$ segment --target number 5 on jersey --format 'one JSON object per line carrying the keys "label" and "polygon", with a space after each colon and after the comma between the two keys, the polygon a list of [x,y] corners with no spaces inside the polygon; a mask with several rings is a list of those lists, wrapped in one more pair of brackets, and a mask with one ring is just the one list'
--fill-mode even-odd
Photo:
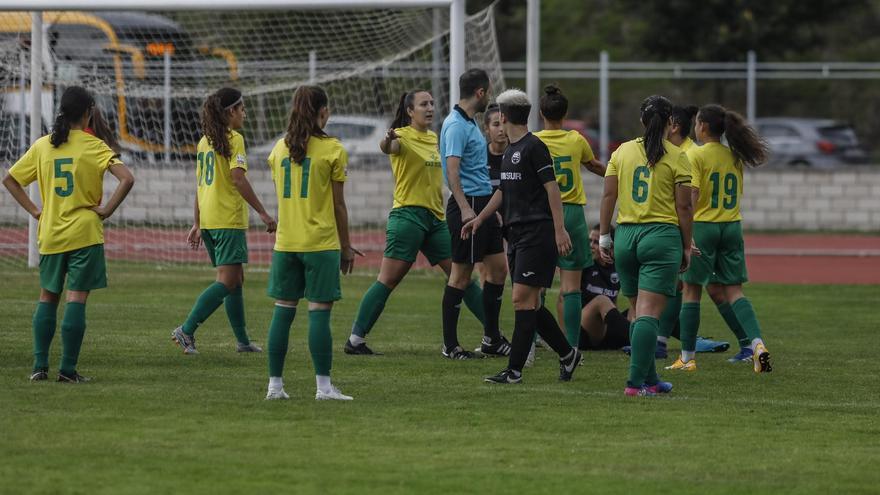
{"label": "number 5 on jersey", "polygon": [[[308,198],[310,166],[310,158],[306,157],[300,165],[301,177],[300,193],[299,198]],[[292,166],[289,158],[285,158],[282,162],[283,176],[283,198],[291,198],[291,170]]]}
{"label": "number 5 on jersey", "polygon": [[56,180],[61,179],[65,181],[64,187],[55,186],[54,191],[59,197],[66,197],[72,194],[74,187],[73,173],[70,169],[64,170],[64,166],[73,164],[73,158],[59,158],[54,161],[54,177]]}

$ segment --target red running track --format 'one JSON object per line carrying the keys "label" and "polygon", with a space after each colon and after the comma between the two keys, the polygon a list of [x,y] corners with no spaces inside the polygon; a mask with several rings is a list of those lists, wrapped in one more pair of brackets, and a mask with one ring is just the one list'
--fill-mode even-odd
{"label": "red running track", "polygon": [[[746,236],[747,263],[751,281],[800,284],[880,284],[880,236],[824,234],[800,234],[784,235],[752,234]],[[186,230],[148,228],[122,229],[108,228],[105,233],[107,258],[134,261],[183,262],[208,262],[204,248],[192,252],[185,244]],[[353,232],[352,241],[355,246],[366,253],[366,257],[357,261],[357,266],[378,268],[384,246],[384,230]],[[26,255],[27,230],[19,228],[0,229],[0,258],[9,257],[21,258]],[[247,233],[251,264],[268,265],[275,237],[256,231]],[[421,255],[416,263],[416,269],[429,266]]]}

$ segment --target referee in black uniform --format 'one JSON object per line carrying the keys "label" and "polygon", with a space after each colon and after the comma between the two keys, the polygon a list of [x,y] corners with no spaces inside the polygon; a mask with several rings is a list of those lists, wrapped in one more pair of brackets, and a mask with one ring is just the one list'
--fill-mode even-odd
{"label": "referee in black uniform", "polygon": [[486,381],[496,383],[519,383],[536,329],[542,338],[560,357],[560,380],[569,382],[581,359],[581,353],[569,344],[552,314],[540,302],[540,290],[551,287],[559,254],[567,254],[571,249],[571,241],[564,227],[561,199],[549,150],[543,142],[528,131],[527,123],[531,105],[525,93],[511,88],[496,97],[501,110],[501,118],[510,143],[503,156],[499,189],[478,216],[462,228],[463,239],[471,234],[501,206],[504,225],[508,230],[508,263],[513,282],[513,303],[515,311],[515,325],[508,367],[495,376],[487,377]]}

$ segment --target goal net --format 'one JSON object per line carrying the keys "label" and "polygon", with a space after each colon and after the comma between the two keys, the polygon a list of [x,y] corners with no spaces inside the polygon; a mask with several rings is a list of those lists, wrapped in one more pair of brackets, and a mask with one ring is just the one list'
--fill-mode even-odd
{"label": "goal net", "polygon": [[[194,148],[200,137],[199,110],[206,95],[228,84],[244,92],[247,115],[243,132],[248,149],[249,179],[267,208],[275,212],[275,195],[265,158],[285,129],[293,90],[301,84],[321,84],[329,93],[332,115],[326,131],[342,140],[350,155],[346,195],[355,246],[367,252],[367,266],[378,266],[384,242],[384,226],[392,201],[393,182],[387,157],[378,153],[378,142],[389,125],[401,92],[418,88],[431,90],[437,105],[437,127],[449,110],[449,9],[426,8],[360,10],[127,12],[43,12],[43,134],[51,125],[60,95],[68,85],[84,85],[95,94],[99,107],[119,136],[124,162],[132,168],[138,182],[123,205],[105,225],[105,247],[108,259],[163,264],[204,265],[208,258],[203,250],[191,251],[184,240],[192,221],[196,185]],[[5,172],[29,146],[31,13],[0,11],[0,167]],[[485,68],[497,91],[504,87],[495,35],[492,7],[466,18],[466,68]],[[24,266],[27,255],[27,215],[4,190],[0,195],[0,266]],[[269,264],[274,237],[259,230],[260,220],[253,213],[248,237],[251,264]],[[117,183],[109,174],[105,180],[105,199]]]}

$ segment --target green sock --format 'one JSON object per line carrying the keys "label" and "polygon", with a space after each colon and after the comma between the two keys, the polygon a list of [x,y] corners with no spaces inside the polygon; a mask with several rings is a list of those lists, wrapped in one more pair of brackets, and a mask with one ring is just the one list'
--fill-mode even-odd
{"label": "green sock", "polygon": [[761,339],[761,333],[755,312],[751,303],[746,297],[742,297],[734,302],[731,306],[735,314],[736,318],[741,325],[750,343],[755,339]]}
{"label": "green sock", "polygon": [[677,291],[675,296],[668,299],[666,307],[660,317],[659,336],[669,338],[672,334],[676,324],[679,320],[679,315],[682,308],[682,291]]}
{"label": "green sock", "polygon": [[66,302],[65,309],[61,326],[61,331],[63,346],[60,372],[66,375],[73,375],[76,371],[76,367],[86,327],[85,304],[74,302]]}
{"label": "green sock", "polygon": [[269,377],[281,377],[283,372],[285,358],[288,350],[288,345],[290,329],[296,314],[296,307],[291,307],[282,306],[275,304],[273,316],[270,325],[267,340],[267,350],[269,366]]}
{"label": "green sock", "polygon": [[581,293],[580,291],[563,294],[563,317],[564,325],[568,342],[572,347],[577,348],[579,343],[580,335],[581,305]]}
{"label": "green sock", "polygon": [[193,335],[196,330],[223,302],[230,292],[224,285],[218,282],[214,282],[204,290],[197,300],[183,326],[183,332],[188,335]]}
{"label": "green sock", "polygon": [[475,317],[479,320],[482,325],[485,325],[485,317],[483,301],[483,292],[478,283],[473,279],[470,284],[464,290],[463,300],[466,306]]}
{"label": "green sock", "polygon": [[39,370],[48,368],[48,355],[52,339],[53,339],[56,329],[57,310],[58,304],[49,302],[38,302],[33,318],[34,363],[33,368],[35,372]]}
{"label": "green sock", "polygon": [[742,327],[737,319],[735,314],[730,304],[726,302],[724,302],[716,306],[718,311],[730,329],[735,335],[741,347],[747,347],[750,345],[750,341]]}
{"label": "green sock", "polygon": [[241,344],[246,345],[250,344],[246,329],[246,324],[242,286],[236,286],[224,299],[225,310],[236,339]]}
{"label": "green sock", "polygon": [[681,323],[680,330],[681,350],[685,351],[695,352],[697,336],[699,330],[700,320],[700,302],[686,302],[681,305],[680,320]]}
{"label": "green sock", "polygon": [[382,283],[375,281],[366,292],[361,300],[355,322],[352,328],[352,333],[363,338],[368,334],[381,314],[392,290]]}
{"label": "green sock", "polygon": [[331,312],[328,308],[323,310],[309,310],[309,334],[308,343],[316,375],[325,376],[329,376],[332,364],[332,338],[330,328],[330,316]]}
{"label": "green sock", "polygon": [[655,361],[655,354],[659,324],[659,320],[653,317],[643,316],[636,319],[631,328],[631,358],[628,387],[641,387],[649,377],[656,377]]}

